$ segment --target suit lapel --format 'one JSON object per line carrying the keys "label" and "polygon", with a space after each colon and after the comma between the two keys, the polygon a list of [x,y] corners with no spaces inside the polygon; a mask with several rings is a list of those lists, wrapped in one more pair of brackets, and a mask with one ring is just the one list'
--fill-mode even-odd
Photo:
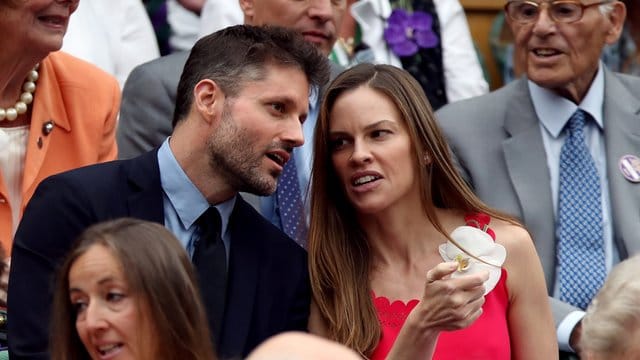
{"label": "suit lapel", "polygon": [[[67,113],[64,107],[65,103],[57,83],[56,75],[49,61],[44,61],[41,66],[40,77],[37,83],[37,90],[34,95],[31,123],[29,131],[22,188],[23,194],[27,192],[34,184],[47,154],[48,148],[52,138],[61,135],[60,131],[70,132],[71,128]],[[42,127],[48,122],[52,122],[56,129],[45,134]]]}
{"label": "suit lapel", "polygon": [[555,265],[554,219],[552,197],[550,186],[550,177],[539,122],[531,101],[526,80],[519,80],[507,110],[504,126],[507,136],[502,145],[508,173],[515,190],[522,212],[522,220],[532,232],[535,245],[545,270],[547,284],[552,284]]}
{"label": "suit lapel", "polygon": [[127,198],[129,216],[164,224],[164,214],[162,190],[160,180],[159,168],[157,158],[157,149],[128,161],[124,169],[128,181],[130,192]]}
{"label": "suit lapel", "polygon": [[252,225],[252,215],[257,214],[239,195],[230,219],[231,239],[229,273],[225,318],[223,326],[223,334],[221,344],[221,354],[243,354],[249,331],[255,302],[260,300],[255,298],[258,281],[258,271],[260,267],[259,253],[263,253],[260,249],[262,242],[258,240],[261,236]]}
{"label": "suit lapel", "polygon": [[619,169],[619,160],[624,155],[634,155],[640,157],[640,101],[632,92],[630,88],[624,85],[618,76],[605,69],[604,131],[606,147],[607,167],[614,237],[622,259],[626,258],[628,254],[640,253],[640,243],[637,239],[640,231],[640,184],[632,183],[626,180]]}

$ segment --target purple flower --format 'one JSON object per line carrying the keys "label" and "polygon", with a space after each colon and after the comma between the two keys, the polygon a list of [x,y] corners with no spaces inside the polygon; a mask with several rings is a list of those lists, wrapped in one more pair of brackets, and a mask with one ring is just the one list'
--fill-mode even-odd
{"label": "purple flower", "polygon": [[384,39],[396,55],[402,57],[414,55],[420,48],[431,48],[438,45],[439,39],[432,30],[432,25],[433,19],[431,15],[421,11],[416,11],[411,14],[402,9],[394,9],[387,21],[387,27],[384,32]]}

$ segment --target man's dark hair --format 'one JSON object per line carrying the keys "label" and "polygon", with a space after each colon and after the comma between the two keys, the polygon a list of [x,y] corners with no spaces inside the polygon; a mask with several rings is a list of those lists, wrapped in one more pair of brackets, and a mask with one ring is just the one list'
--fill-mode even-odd
{"label": "man's dark hair", "polygon": [[228,97],[235,97],[247,81],[258,81],[265,77],[265,69],[267,65],[280,65],[296,67],[303,71],[311,86],[322,87],[329,80],[329,68],[328,59],[298,33],[293,30],[274,26],[259,27],[247,25],[237,25],[218,31],[199,40],[194,46],[185,65],[178,85],[173,122],[173,126],[186,117],[193,102],[193,90],[196,84],[203,79],[212,79]]}

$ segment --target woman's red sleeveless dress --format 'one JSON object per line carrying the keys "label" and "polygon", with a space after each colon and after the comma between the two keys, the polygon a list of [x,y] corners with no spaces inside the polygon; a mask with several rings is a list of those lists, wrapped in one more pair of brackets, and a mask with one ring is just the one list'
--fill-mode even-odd
{"label": "woman's red sleeveless dress", "polygon": [[[471,325],[467,328],[454,331],[444,331],[440,333],[433,358],[435,360],[454,359],[475,360],[473,359],[507,360],[511,358],[507,313],[509,304],[508,297],[508,290],[506,285],[507,273],[503,267],[498,284],[485,297],[482,315]],[[412,300],[407,303],[400,301],[391,302],[385,297],[377,297],[373,293],[375,306],[381,327],[382,335],[379,343],[371,356],[371,360],[385,359],[396,339],[409,314],[420,300]],[[467,220],[472,219],[479,219],[481,224],[483,223],[488,225],[489,219],[486,214],[469,216]],[[494,237],[493,231],[484,229]]]}

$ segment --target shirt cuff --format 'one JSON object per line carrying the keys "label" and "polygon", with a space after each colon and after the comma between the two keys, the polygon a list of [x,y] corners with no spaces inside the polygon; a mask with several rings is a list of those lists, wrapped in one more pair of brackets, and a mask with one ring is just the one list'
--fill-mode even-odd
{"label": "shirt cuff", "polygon": [[569,342],[571,334],[576,324],[581,321],[585,314],[585,311],[574,311],[570,313],[562,320],[557,329],[557,339],[560,350],[565,351],[571,352],[575,353],[574,349],[570,346]]}

